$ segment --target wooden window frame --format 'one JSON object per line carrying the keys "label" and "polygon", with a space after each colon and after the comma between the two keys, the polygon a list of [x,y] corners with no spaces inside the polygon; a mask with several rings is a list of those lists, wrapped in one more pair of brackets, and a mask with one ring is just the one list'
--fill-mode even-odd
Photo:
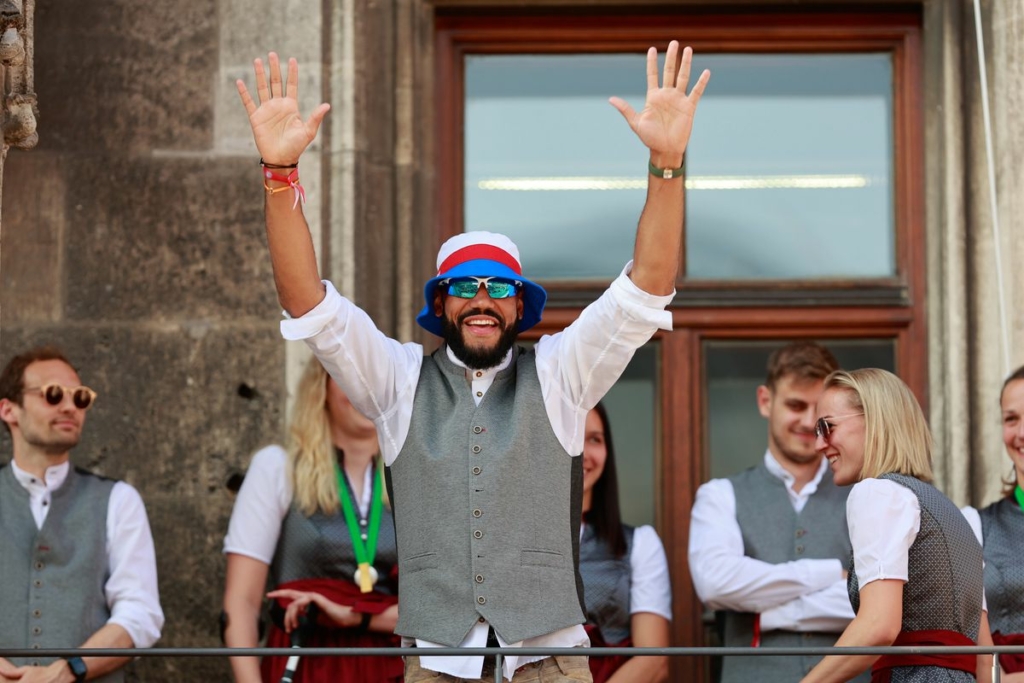
{"label": "wooden window frame", "polygon": [[[925,300],[925,250],[921,12],[920,5],[886,5],[846,9],[734,7],[715,11],[690,7],[630,8],[549,8],[537,9],[438,8],[435,15],[436,159],[437,176],[436,243],[463,230],[463,58],[468,54],[545,54],[644,52],[651,44],[663,48],[671,38],[692,46],[697,53],[751,53],[890,52],[893,56],[893,188],[896,276],[868,279],[740,281],[691,281],[681,274],[672,306],[674,331],[655,335],[660,346],[658,387],[662,426],[658,442],[656,519],[668,556],[673,583],[672,645],[701,645],[704,641],[700,604],[693,590],[687,559],[688,522],[696,490],[707,479],[707,409],[704,398],[703,346],[708,341],[737,340],[874,338],[895,340],[895,367],[927,411],[927,334]],[[533,338],[565,328],[608,285],[593,281],[548,282],[549,300],[543,321],[526,336]],[[673,680],[703,680],[706,664],[703,658],[681,658],[672,663]]]}

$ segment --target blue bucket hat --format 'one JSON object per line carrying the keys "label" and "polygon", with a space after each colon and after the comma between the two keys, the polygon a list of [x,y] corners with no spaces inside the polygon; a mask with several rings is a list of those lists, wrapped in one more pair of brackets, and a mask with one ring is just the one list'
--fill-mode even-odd
{"label": "blue bucket hat", "polygon": [[434,313],[434,298],[439,283],[444,279],[463,277],[500,277],[522,282],[523,313],[518,328],[520,332],[530,329],[540,321],[547,296],[546,291],[539,285],[523,277],[518,248],[506,235],[481,231],[460,233],[442,244],[437,257],[437,275],[429,280],[424,287],[425,306],[417,317],[418,325],[438,336],[442,336],[441,318]]}

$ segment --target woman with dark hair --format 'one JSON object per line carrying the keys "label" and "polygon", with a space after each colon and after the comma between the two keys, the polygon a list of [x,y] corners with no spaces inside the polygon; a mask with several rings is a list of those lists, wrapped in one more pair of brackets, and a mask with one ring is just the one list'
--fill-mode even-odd
{"label": "woman with dark hair", "polygon": [[[609,421],[604,407],[599,403],[587,416],[583,460],[584,475],[583,506],[584,523],[581,530],[580,563],[587,613],[586,627],[592,646],[668,647],[669,643],[669,625],[671,617],[671,589],[667,563],[662,543],[651,526],[633,527],[623,524],[620,517],[616,468]],[[629,657],[590,657],[594,683],[664,682],[668,676],[668,659],[659,656]]]}
{"label": "woman with dark hair", "polygon": [[[984,581],[993,641],[995,645],[1024,645],[1024,565],[1020,558],[1020,550],[1024,542],[1024,366],[1021,366],[1007,378],[1002,387],[1000,401],[1003,444],[1012,464],[1009,477],[1004,482],[1003,495],[1000,500],[979,511],[969,508],[964,508],[964,514],[981,529],[985,562]],[[1011,683],[1024,683],[1024,655],[1001,655],[999,660],[1002,671],[1001,681]]]}

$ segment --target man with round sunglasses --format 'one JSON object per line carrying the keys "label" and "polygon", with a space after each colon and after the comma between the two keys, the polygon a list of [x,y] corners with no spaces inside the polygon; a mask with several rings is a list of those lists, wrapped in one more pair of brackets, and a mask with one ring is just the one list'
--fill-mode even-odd
{"label": "man with round sunglasses", "polygon": [[[640,113],[618,97],[610,100],[648,149],[648,197],[637,228],[633,259],[605,293],[563,332],[542,337],[531,350],[516,347],[517,336],[540,322],[546,298],[544,288],[524,276],[518,248],[506,235],[467,231],[444,242],[437,256],[436,275],[427,281],[418,324],[445,341],[437,351],[426,356],[422,345],[385,338],[364,312],[319,278],[309,229],[298,204],[298,158],[313,140],[330,105],[322,104],[303,122],[297,104],[298,66],[290,59],[285,87],[277,54],[269,54],[269,82],[261,59],[255,62],[258,106],[241,80],[237,84],[262,158],[268,240],[280,302],[291,319],[281,323],[285,338],[305,340],[359,410],[375,421],[389,475],[398,544],[401,587],[397,633],[425,653],[432,647],[571,647],[587,645],[578,563],[584,430],[587,414],[617,379],[637,349],[659,329],[671,329],[671,315],[664,310],[673,297],[681,250],[683,207],[682,163],[697,105],[710,75],[706,70],[688,93],[692,52],[671,41],[660,78],[655,47],[647,53],[647,100]],[[494,681],[494,657],[407,657],[405,681]],[[503,676],[512,681],[591,681],[585,656],[505,656]]]}
{"label": "man with round sunglasses", "polygon": [[[5,647],[25,649],[151,647],[159,637],[164,619],[158,596],[154,546],[143,501],[131,485],[91,474],[70,464],[70,451],[79,443],[87,412],[96,401],[97,393],[83,385],[75,369],[59,350],[42,346],[13,357],[0,374],[0,416],[13,445],[13,460],[0,467],[0,641]],[[33,657],[8,660],[0,657],[0,681],[16,680],[21,682],[122,681],[128,658],[98,657]]]}
{"label": "man with round sunglasses", "polygon": [[[769,359],[765,384],[757,388],[757,406],[768,423],[768,445],[760,464],[730,477],[708,481],[698,489],[690,519],[689,560],[695,591],[708,608],[717,610],[723,645],[730,647],[831,647],[854,616],[847,593],[845,570],[853,556],[845,516],[848,489],[836,486],[823,455],[815,449],[815,409],[827,376],[839,367],[834,355],[824,347],[805,340],[778,348]],[[724,657],[719,682],[724,683],[755,680],[776,683],[800,680],[823,657],[819,656]]]}

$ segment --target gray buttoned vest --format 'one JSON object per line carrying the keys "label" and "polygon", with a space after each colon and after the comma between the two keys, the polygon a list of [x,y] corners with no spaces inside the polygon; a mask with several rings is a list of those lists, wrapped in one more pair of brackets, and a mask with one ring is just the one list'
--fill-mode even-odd
{"label": "gray buttoned vest", "polygon": [[[339,510],[335,515],[326,515],[319,511],[308,517],[293,505],[284,518],[270,572],[272,586],[297,580],[327,578],[353,580],[356,566],[351,537],[343,513]],[[393,518],[390,509],[385,506],[382,510],[378,539],[373,565],[380,577],[375,589],[385,593],[392,593],[387,579],[397,560]]]}
{"label": "gray buttoned vest", "polygon": [[398,634],[457,647],[481,617],[508,643],[543,635],[583,622],[582,584],[577,573],[582,481],[581,458],[568,455],[556,438],[546,412],[533,352],[515,349],[510,366],[499,373],[477,407],[465,370],[451,363],[443,347],[424,360],[418,382],[408,437],[390,471],[398,545],[400,592]]}
{"label": "gray buttoned vest", "polygon": [[606,643],[612,645],[621,642],[631,635],[630,591],[631,587],[631,556],[634,533],[634,527],[622,524],[626,545],[625,553],[619,557],[613,555],[607,543],[597,538],[591,525],[586,526],[582,535],[580,550],[580,571],[584,584],[587,621],[598,626]]}
{"label": "gray buttoned vest", "polygon": [[[909,476],[891,473],[877,477],[895,482],[909,489],[918,499],[921,511],[919,532],[909,551],[908,578],[903,590],[903,631],[948,630],[960,633],[976,642],[980,623],[983,586],[982,549],[968,523],[958,508],[944,495],[931,485]],[[973,675],[962,671],[932,666],[891,668],[893,682],[906,683],[945,681],[969,683],[975,680]],[[855,612],[859,610],[859,587],[855,570],[851,570],[848,579],[851,603]]]}
{"label": "gray buttoned vest", "polygon": [[[29,494],[17,481],[10,467],[0,467],[0,593],[3,607],[0,611],[0,645],[13,648],[76,648],[106,623],[110,616],[103,588],[109,577],[106,528],[108,501],[115,482],[71,467],[63,485],[52,493],[50,507],[42,529],[37,528],[30,509]],[[33,663],[47,664],[55,658],[12,659],[18,665]],[[107,683],[123,681],[123,669],[97,680]]]}
{"label": "gray buttoned vest", "polygon": [[[799,514],[794,510],[783,481],[772,475],[763,463],[730,478],[736,498],[736,519],[742,533],[745,555],[772,564],[779,564],[801,559],[837,559],[845,568],[853,556],[845,516],[845,507],[849,489],[835,486],[830,470],[825,471],[814,494],[810,496]],[[810,655],[786,657],[726,657],[723,662],[721,682],[726,683],[741,681],[789,682],[800,680],[823,657]],[[807,633],[774,630],[760,632],[760,647],[830,647],[838,640],[839,633]],[[746,647],[752,644],[755,614],[725,612],[724,645],[731,647]]]}
{"label": "gray buttoned vest", "polygon": [[1005,498],[979,511],[983,532],[985,566],[984,575],[990,625],[992,632],[999,631],[1004,635],[1024,633],[1024,563],[1020,560],[1024,543],[1024,514],[1014,498]]}

